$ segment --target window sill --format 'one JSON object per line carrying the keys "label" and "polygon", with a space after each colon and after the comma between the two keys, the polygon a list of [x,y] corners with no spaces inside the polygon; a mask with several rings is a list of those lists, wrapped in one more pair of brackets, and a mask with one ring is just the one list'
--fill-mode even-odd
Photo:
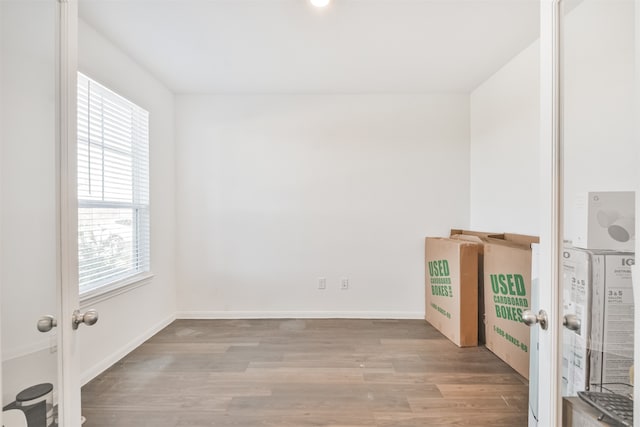
{"label": "window sill", "polygon": [[109,284],[98,288],[89,290],[81,293],[79,297],[80,301],[80,308],[83,309],[90,305],[105,301],[149,283],[154,276],[152,272],[145,272]]}

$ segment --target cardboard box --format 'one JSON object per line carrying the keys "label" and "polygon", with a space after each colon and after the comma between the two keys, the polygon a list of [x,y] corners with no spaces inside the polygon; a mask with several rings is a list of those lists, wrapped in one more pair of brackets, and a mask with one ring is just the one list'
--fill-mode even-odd
{"label": "cardboard box", "polygon": [[426,238],[425,247],[426,274],[425,299],[425,319],[459,347],[477,346],[478,340],[478,296],[477,291],[478,275],[478,251],[481,246],[476,243],[444,238]]}
{"label": "cardboard box", "polygon": [[627,395],[632,389],[624,384],[630,384],[630,369],[633,364],[634,351],[634,307],[631,269],[635,262],[634,253],[606,251],[592,251],[576,248],[566,248],[563,253],[563,314],[574,314],[580,321],[580,328],[576,331],[563,329],[563,395],[573,396],[579,391],[591,389],[600,390],[600,384],[605,384],[606,389]]}
{"label": "cardboard box", "polygon": [[611,250],[631,252],[635,252],[635,192],[629,191],[627,192],[591,192],[580,195],[576,200],[574,215],[572,219],[575,225],[574,234],[571,239],[574,247],[593,250]]}
{"label": "cardboard box", "polygon": [[504,238],[504,233],[500,233],[488,232],[478,231],[459,229],[450,229],[450,237],[458,235],[470,236],[485,237]]}
{"label": "cardboard box", "polygon": [[516,370],[519,374],[528,379],[529,375],[529,361],[530,329],[522,321],[522,312],[531,308],[531,284],[532,258],[531,243],[538,243],[538,237],[514,234],[505,234],[504,239],[486,238],[484,246],[484,296],[486,316],[486,347]]}
{"label": "cardboard box", "polygon": [[478,290],[478,345],[486,345],[486,329],[485,325],[486,321],[484,294],[484,244],[488,235],[504,237],[504,234],[497,234],[478,232],[470,232],[463,230],[451,230],[452,234],[450,238],[456,240],[460,240],[478,244],[478,282],[477,286]]}

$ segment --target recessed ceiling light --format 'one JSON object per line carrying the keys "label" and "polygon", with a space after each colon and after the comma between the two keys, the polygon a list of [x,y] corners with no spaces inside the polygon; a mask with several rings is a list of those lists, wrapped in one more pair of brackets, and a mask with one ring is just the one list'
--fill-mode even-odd
{"label": "recessed ceiling light", "polygon": [[316,7],[320,8],[325,7],[330,3],[330,0],[310,0],[311,4]]}

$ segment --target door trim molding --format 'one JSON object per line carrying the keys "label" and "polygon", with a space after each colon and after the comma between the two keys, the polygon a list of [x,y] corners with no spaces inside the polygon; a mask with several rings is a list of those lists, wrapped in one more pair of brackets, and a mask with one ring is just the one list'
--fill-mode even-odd
{"label": "door trim molding", "polygon": [[58,306],[58,368],[59,424],[72,427],[80,426],[81,418],[81,403],[79,369],[77,365],[76,335],[72,328],[71,315],[78,306],[77,238],[73,238],[77,233],[76,153],[77,41],[78,13],[77,0],[58,0],[59,15],[57,33],[58,51],[58,104],[57,161],[58,225],[57,229],[58,251],[58,294],[60,299]]}
{"label": "door trim molding", "polygon": [[[635,28],[635,98],[636,116],[635,139],[637,148],[640,141],[640,110],[640,0],[634,0],[635,18],[634,22]],[[635,311],[634,326],[634,358],[639,357],[640,352],[640,266],[636,261],[632,275],[634,294]],[[638,174],[636,185],[636,192],[635,196],[636,206],[636,230],[639,230],[640,220],[640,174]],[[634,384],[640,385],[640,366],[634,369]],[[636,398],[634,401],[634,414],[640,414],[640,399]],[[636,254],[640,253],[640,239],[636,238]],[[638,164],[640,164],[640,149],[636,149],[636,156]]]}
{"label": "door trim molding", "polygon": [[[4,396],[3,391],[2,359],[2,336],[1,332],[2,328],[2,323],[1,321],[2,313],[0,308],[0,404],[3,396]],[[2,103],[0,103],[0,178],[2,175],[2,147],[3,143],[2,138]],[[0,302],[2,297],[2,257],[0,257]],[[2,212],[2,189],[0,185],[0,212]],[[0,243],[2,240],[2,223],[0,220]],[[0,426],[3,426],[2,411],[0,411]],[[0,24],[2,21],[2,7],[0,4]],[[0,44],[2,41],[2,33],[0,30]],[[2,96],[1,91],[1,80],[0,83],[0,97]],[[0,76],[2,73],[2,67],[0,67]]]}
{"label": "door trim molding", "polygon": [[562,245],[562,211],[561,198],[562,180],[561,113],[561,38],[560,17],[562,0],[542,0],[540,6],[540,101],[540,177],[541,181],[540,202],[540,289],[547,287],[550,291],[540,293],[540,306],[548,312],[550,328],[546,331],[540,330],[539,351],[540,374],[539,379],[539,426],[562,425],[562,399],[558,384],[560,376],[561,360],[560,332],[558,327],[561,317],[561,302],[559,297],[560,275],[560,256]]}

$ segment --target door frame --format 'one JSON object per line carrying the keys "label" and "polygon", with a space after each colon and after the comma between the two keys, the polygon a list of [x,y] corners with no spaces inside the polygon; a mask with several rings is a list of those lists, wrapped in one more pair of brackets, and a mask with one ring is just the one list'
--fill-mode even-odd
{"label": "door frame", "polygon": [[[640,106],[640,0],[634,0],[635,12],[635,74],[636,83],[635,86],[635,110],[636,122],[635,133],[636,147],[640,141]],[[634,296],[634,365],[635,359],[640,353],[640,266],[636,261],[632,273]],[[640,173],[636,185],[636,194],[635,198],[636,204],[636,254],[640,252],[640,239],[637,238],[638,232],[640,205]],[[640,367],[634,370],[634,376],[633,380],[636,385],[640,384]],[[634,414],[640,414],[640,398],[634,398]],[[640,426],[640,416],[634,416],[634,426]],[[637,149],[636,158],[640,166],[640,149]]]}
{"label": "door frame", "polygon": [[[548,317],[548,329],[539,331],[538,426],[562,426],[562,397],[559,391],[559,383],[561,363],[560,335],[558,325],[561,317],[560,284],[560,256],[563,240],[562,219],[562,161],[561,138],[561,77],[560,24],[561,0],[541,0],[540,5],[540,195],[540,224],[539,297],[540,307],[544,308]],[[529,425],[536,425],[535,421],[530,413]]]}
{"label": "door frame", "polygon": [[59,53],[58,58],[58,123],[56,155],[57,169],[56,180],[58,207],[58,222],[57,220],[59,302],[58,325],[58,379],[59,425],[74,427],[81,425],[81,384],[77,345],[77,335],[72,327],[72,314],[79,306],[78,282],[77,211],[76,149],[77,141],[77,75],[78,6],[77,0],[58,0],[59,5],[58,32]]}
{"label": "door frame", "polygon": [[[2,360],[2,314],[0,308],[0,403],[2,403],[3,389]],[[0,102],[0,179],[2,175],[2,157],[3,145],[2,130],[3,122],[2,105]],[[0,255],[0,302],[2,299],[2,258]],[[2,187],[0,184],[0,214],[2,211]],[[2,410],[0,410],[0,426],[3,426],[3,419]],[[2,222],[0,219],[0,241],[2,241]],[[2,21],[2,7],[0,7],[0,25]],[[2,42],[2,34],[0,30],[0,45]],[[2,95],[1,83],[0,84],[0,98]],[[3,69],[0,66],[0,77]]]}

